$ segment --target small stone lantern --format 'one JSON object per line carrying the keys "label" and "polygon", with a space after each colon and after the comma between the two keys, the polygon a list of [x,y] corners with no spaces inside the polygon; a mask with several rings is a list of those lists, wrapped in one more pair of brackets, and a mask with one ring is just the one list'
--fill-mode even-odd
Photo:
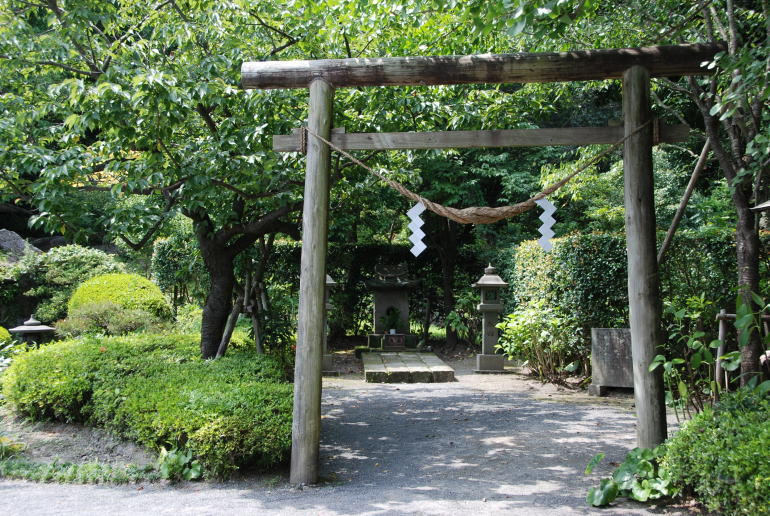
{"label": "small stone lantern", "polygon": [[13,334],[18,335],[21,340],[25,342],[32,342],[38,344],[47,340],[51,336],[52,336],[55,330],[54,328],[43,324],[32,316],[22,325],[7,330]]}
{"label": "small stone lantern", "polygon": [[504,357],[496,352],[495,347],[498,341],[499,332],[496,326],[499,319],[499,315],[503,310],[500,294],[501,290],[509,285],[497,275],[497,270],[490,265],[484,270],[485,274],[472,286],[479,289],[481,294],[481,303],[477,305],[477,309],[481,312],[483,317],[482,328],[482,348],[481,353],[477,355],[477,366],[475,372],[479,373],[504,371]]}
{"label": "small stone lantern", "polygon": [[323,348],[322,365],[323,373],[331,372],[333,368],[332,361],[333,363],[332,356],[328,351],[328,314],[332,307],[330,300],[330,290],[338,285],[327,273],[325,281],[325,285],[324,298],[325,302],[324,323]]}

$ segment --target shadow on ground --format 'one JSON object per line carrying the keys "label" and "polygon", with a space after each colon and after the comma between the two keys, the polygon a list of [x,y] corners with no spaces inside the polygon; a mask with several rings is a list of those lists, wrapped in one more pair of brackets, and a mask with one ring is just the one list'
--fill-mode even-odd
{"label": "shadow on ground", "polygon": [[[687,513],[677,509],[657,509],[627,501],[602,510],[586,507],[585,492],[635,445],[635,419],[630,409],[604,403],[549,401],[534,397],[529,383],[519,375],[487,376],[458,371],[458,382],[442,384],[366,384],[357,376],[324,379],[321,461],[322,484],[298,490],[277,477],[212,484],[188,484],[177,487],[151,485],[144,487],[54,486],[39,491],[56,502],[46,506],[43,499],[33,499],[36,487],[21,483],[0,483],[0,500],[17,500],[19,512],[42,514],[98,514],[106,508],[112,514],[132,514],[150,509],[155,513],[194,514],[437,514],[647,514],[651,512]],[[586,464],[599,451],[608,456],[591,477],[582,474]]]}

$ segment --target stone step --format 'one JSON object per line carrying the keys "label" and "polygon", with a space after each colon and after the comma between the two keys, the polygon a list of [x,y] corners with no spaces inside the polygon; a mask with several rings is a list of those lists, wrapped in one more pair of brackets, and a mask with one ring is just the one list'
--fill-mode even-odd
{"label": "stone step", "polygon": [[454,370],[433,353],[397,352],[369,352],[362,355],[365,373],[365,381],[371,383],[425,383],[448,382],[454,381]]}

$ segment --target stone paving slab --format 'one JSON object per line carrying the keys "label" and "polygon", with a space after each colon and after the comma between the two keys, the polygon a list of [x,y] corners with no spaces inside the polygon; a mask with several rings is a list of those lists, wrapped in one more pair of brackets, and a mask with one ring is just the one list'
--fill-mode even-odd
{"label": "stone paving slab", "polygon": [[450,382],[454,381],[454,370],[433,353],[397,352],[374,353],[370,352],[362,355],[365,374],[365,381],[369,383],[429,383]]}

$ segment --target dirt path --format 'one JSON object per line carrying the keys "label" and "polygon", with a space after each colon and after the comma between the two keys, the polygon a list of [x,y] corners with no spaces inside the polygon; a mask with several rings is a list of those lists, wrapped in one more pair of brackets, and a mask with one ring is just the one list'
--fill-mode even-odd
{"label": "dirt path", "polygon": [[[597,399],[534,382],[518,375],[473,375],[468,361],[455,362],[458,382],[443,384],[365,384],[359,374],[324,379],[322,447],[322,486],[299,490],[286,485],[284,476],[265,476],[219,484],[203,483],[181,485],[109,486],[46,485],[0,480],[0,514],[133,514],[142,513],[205,514],[545,514],[650,514],[648,506],[626,502],[604,510],[591,510],[584,501],[586,491],[634,446],[634,420],[630,398]],[[590,478],[581,474],[587,462],[599,451],[608,455]],[[652,510],[657,513],[686,514],[684,509]]]}

